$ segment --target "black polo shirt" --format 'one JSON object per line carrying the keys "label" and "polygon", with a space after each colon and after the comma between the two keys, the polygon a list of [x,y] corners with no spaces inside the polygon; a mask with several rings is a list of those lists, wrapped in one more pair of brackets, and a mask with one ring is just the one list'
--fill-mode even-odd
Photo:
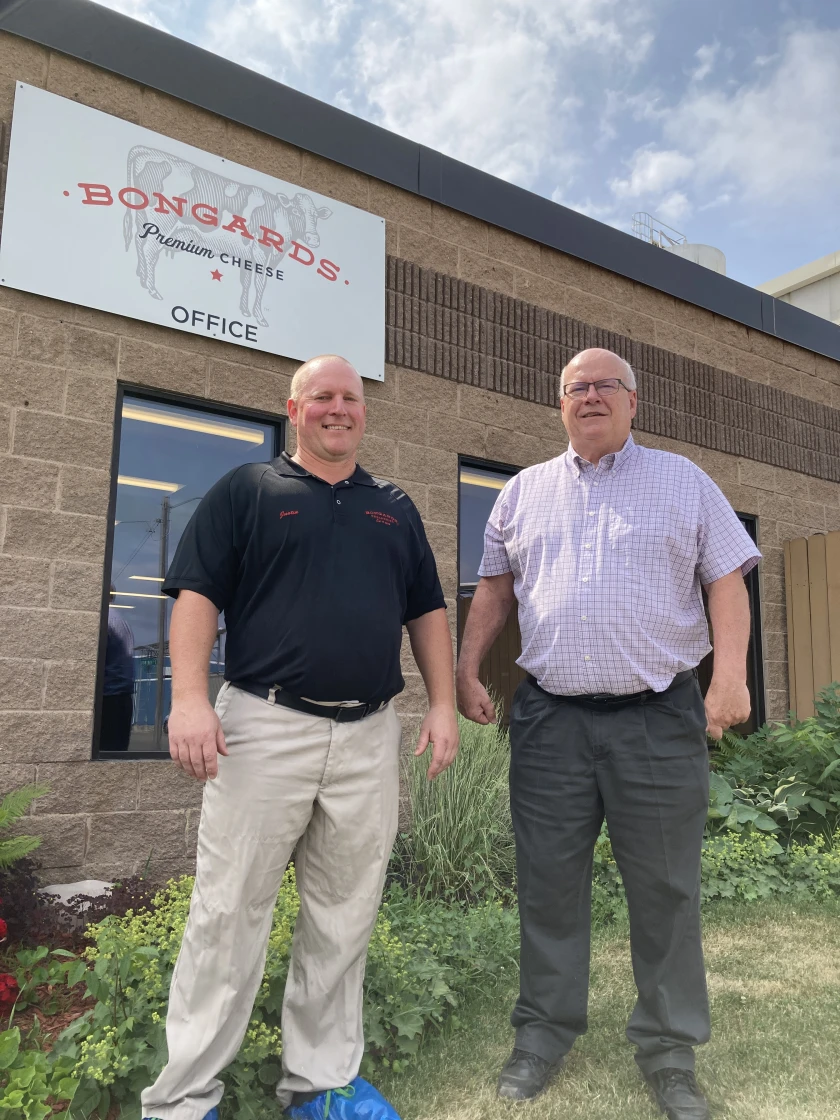
{"label": "black polo shirt", "polygon": [[359,466],[348,480],[332,485],[314,476],[283,454],[268,464],[246,464],[228,473],[206,494],[183,533],[162,590],[175,598],[181,588],[207,596],[226,617],[225,679],[247,680],[266,685],[278,684],[297,695],[316,700],[365,701],[391,698],[405,687],[399,663],[403,624],[445,605],[435,563],[420,516],[408,496],[392,483],[372,477]]}

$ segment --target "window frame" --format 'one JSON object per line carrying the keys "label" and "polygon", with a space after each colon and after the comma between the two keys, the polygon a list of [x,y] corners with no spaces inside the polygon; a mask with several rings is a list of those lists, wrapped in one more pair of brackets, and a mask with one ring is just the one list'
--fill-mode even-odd
{"label": "window frame", "polygon": [[463,468],[491,470],[501,473],[508,473],[511,478],[520,473],[523,468],[508,463],[459,454],[457,466],[457,491],[458,495],[457,506],[457,555],[456,559],[458,576],[457,587],[457,598],[468,592],[471,596],[478,584],[462,584],[461,579],[461,534],[462,520],[460,475]]}
{"label": "window frame", "polygon": [[[749,602],[751,622],[751,647],[748,654],[753,677],[755,694],[753,700],[756,728],[761,727],[766,721],[766,703],[762,630],[760,573],[761,562],[751,569],[745,578]],[[758,548],[759,520],[758,515],[742,513],[736,510],[736,515],[754,543]]]}
{"label": "window frame", "polygon": [[169,404],[193,409],[231,419],[239,418],[270,426],[274,433],[274,444],[270,458],[274,458],[287,447],[288,423],[286,416],[203,398],[128,382],[118,382],[113,421],[113,440],[110,466],[111,478],[107,514],[107,528],[102,579],[102,591],[99,607],[100,619],[91,739],[91,761],[134,761],[150,759],[171,760],[168,751],[108,751],[99,749],[107,637],[107,608],[110,601],[110,576],[113,558],[115,519],[117,499],[117,485],[122,437],[122,406],[126,395],[157,404]]}

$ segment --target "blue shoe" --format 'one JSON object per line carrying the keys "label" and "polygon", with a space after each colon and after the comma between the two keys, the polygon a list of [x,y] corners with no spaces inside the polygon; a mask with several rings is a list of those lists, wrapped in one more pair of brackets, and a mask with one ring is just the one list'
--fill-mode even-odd
{"label": "blue shoe", "polygon": [[290,1106],[287,1115],[294,1120],[401,1120],[395,1110],[375,1088],[362,1078],[358,1077],[346,1087],[327,1090],[304,1103]]}

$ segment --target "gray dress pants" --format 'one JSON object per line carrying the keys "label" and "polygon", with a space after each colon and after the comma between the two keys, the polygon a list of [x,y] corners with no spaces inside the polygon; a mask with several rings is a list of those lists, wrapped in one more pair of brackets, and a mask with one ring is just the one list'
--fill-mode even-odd
{"label": "gray dress pants", "polygon": [[694,1047],[709,1040],[710,1024],[700,925],[700,868],[702,839],[708,804],[709,774],[704,705],[694,677],[643,703],[600,712],[548,695],[526,679],[518,688],[511,710],[511,807],[516,840],[521,939],[521,991],[510,1020],[516,1029],[516,1046],[552,1062],[570,1050],[576,1037],[586,1032],[589,976],[591,890],[593,847],[605,817],[628,899],[633,970],[639,996],[626,1031],[645,1075],[665,1067],[694,1068]]}

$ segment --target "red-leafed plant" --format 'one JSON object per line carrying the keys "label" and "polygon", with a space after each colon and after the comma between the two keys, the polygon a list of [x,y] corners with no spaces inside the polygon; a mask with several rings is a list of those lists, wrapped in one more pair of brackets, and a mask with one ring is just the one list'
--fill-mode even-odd
{"label": "red-leafed plant", "polygon": [[0,976],[0,1016],[4,1016],[9,1014],[13,1008],[17,1000],[19,993],[19,987],[16,978],[10,974],[3,972]]}

